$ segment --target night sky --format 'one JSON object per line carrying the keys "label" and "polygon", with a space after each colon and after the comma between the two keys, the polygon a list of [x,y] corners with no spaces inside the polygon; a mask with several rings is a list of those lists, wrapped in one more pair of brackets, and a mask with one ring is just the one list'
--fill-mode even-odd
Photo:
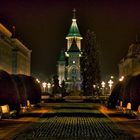
{"label": "night sky", "polygon": [[118,75],[118,64],[121,58],[127,53],[128,47],[130,44],[135,42],[136,34],[140,35],[140,1],[130,0],[124,1],[126,0],[107,0],[70,0],[72,1],[64,0],[53,0],[49,1],[45,0],[0,0],[0,22],[5,25],[8,29],[12,31],[12,26],[15,25],[16,27],[16,37],[20,39],[28,48],[32,50],[32,58],[31,71],[33,75],[44,80],[46,80],[48,77],[56,72],[57,59],[62,48],[66,48],[66,43],[65,36],[67,35],[69,28],[71,24],[72,14],[72,9],[76,7],[77,13],[76,11],[77,23],[81,33],[84,38],[87,28],[95,32],[97,37],[97,41],[100,48],[100,60],[102,76],[103,80],[106,76],[113,75]]}

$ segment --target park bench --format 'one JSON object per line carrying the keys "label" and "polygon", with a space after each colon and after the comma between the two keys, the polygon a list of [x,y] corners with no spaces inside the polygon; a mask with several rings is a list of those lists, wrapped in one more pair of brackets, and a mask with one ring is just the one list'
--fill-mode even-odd
{"label": "park bench", "polygon": [[130,115],[132,110],[131,109],[131,103],[127,103],[127,106],[125,107],[122,106],[122,101],[120,101],[120,106],[116,106],[117,111],[119,111],[124,114],[129,114]]}
{"label": "park bench", "polygon": [[24,113],[27,112],[28,108],[27,106],[20,106],[20,113]]}
{"label": "park bench", "polygon": [[27,100],[27,105],[26,106],[22,106],[20,103],[20,113],[24,113],[28,112],[31,108],[32,107],[34,107],[34,105],[30,104],[30,102],[31,101]]}
{"label": "park bench", "polygon": [[1,114],[1,118],[8,118],[15,117],[17,112],[16,110],[10,110],[9,105],[2,105],[4,106],[0,106]]}
{"label": "park bench", "polygon": [[119,112],[120,111],[125,114],[128,114],[134,117],[135,118],[136,118],[140,119],[140,104],[138,107],[137,111],[131,109],[131,103],[128,103],[126,107],[122,107],[122,102],[120,102],[120,106],[116,106],[116,108]]}
{"label": "park bench", "polygon": [[140,106],[139,104],[137,111],[132,110],[131,112],[132,116],[133,116],[138,119],[140,119]]}

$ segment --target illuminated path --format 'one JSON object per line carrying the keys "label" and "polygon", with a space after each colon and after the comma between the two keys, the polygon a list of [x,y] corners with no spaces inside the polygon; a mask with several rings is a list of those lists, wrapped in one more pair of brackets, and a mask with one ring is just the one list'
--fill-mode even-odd
{"label": "illuminated path", "polygon": [[105,116],[101,113],[99,112],[98,107],[87,105],[89,104],[66,104],[61,106],[59,104],[54,107],[55,109],[51,110],[50,113],[47,113],[43,115],[40,119],[38,123],[34,123],[32,126],[22,133],[15,138],[15,140],[22,140],[26,139],[30,140],[34,139],[45,140],[130,140],[133,138],[121,130],[111,121]]}

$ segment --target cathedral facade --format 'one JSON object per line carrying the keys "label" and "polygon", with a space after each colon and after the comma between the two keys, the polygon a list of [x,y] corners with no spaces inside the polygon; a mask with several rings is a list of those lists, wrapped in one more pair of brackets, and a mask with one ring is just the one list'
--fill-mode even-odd
{"label": "cathedral facade", "polygon": [[67,89],[68,91],[75,90],[80,90],[81,88],[81,78],[80,61],[82,53],[81,46],[81,40],[83,39],[79,31],[76,20],[75,15],[75,11],[73,14],[72,23],[70,27],[69,31],[66,37],[67,42],[67,46],[66,51],[62,50],[61,51],[58,61],[58,72],[59,82],[61,85],[62,81],[65,81],[66,86],[67,84]]}

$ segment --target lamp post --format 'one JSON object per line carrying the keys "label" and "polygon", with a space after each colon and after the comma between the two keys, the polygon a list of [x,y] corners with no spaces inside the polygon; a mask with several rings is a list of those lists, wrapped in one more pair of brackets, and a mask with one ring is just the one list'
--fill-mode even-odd
{"label": "lamp post", "polygon": [[119,79],[120,82],[124,80],[124,76],[121,76]]}
{"label": "lamp post", "polygon": [[50,92],[51,84],[49,83],[47,83],[47,92],[49,93]]}
{"label": "lamp post", "polygon": [[40,83],[40,80],[38,79],[35,80],[39,83]]}
{"label": "lamp post", "polygon": [[95,83],[93,86],[94,90],[96,87]]}
{"label": "lamp post", "polygon": [[103,80],[101,84],[102,86],[102,93],[104,96],[104,92],[105,84],[106,84]]}
{"label": "lamp post", "polygon": [[113,76],[109,77],[112,79],[115,77]]}
{"label": "lamp post", "polygon": [[108,82],[110,90],[110,94],[111,94],[112,84],[113,86],[113,81],[110,79]]}
{"label": "lamp post", "polygon": [[45,92],[46,91],[46,87],[47,83],[45,82],[42,83],[43,91]]}

